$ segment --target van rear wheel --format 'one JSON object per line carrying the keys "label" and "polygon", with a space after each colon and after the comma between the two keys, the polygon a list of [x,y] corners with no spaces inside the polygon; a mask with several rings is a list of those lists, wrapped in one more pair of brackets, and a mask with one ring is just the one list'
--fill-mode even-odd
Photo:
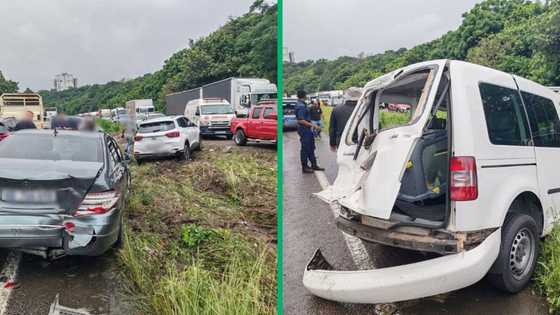
{"label": "van rear wheel", "polygon": [[529,282],[531,278],[535,268],[539,250],[539,241],[537,224],[531,216],[517,213],[511,213],[506,218],[504,226],[502,228],[502,236],[499,255],[491,269],[488,278],[493,285],[502,290],[511,293],[515,293],[525,288]]}

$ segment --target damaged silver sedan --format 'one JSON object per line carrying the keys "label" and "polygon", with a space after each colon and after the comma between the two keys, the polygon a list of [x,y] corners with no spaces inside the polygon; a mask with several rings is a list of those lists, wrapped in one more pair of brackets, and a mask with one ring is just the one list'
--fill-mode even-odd
{"label": "damaged silver sedan", "polygon": [[53,259],[66,255],[101,255],[121,240],[123,212],[129,189],[130,177],[127,162],[114,139],[107,134],[95,132],[36,130],[25,130],[14,133],[0,143],[0,248],[11,248]]}

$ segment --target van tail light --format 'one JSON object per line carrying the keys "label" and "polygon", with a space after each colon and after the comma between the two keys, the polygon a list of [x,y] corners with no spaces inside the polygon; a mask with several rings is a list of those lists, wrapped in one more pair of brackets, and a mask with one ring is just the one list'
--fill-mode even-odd
{"label": "van tail light", "polygon": [[180,132],[178,131],[171,131],[173,132],[169,132],[165,134],[167,137],[172,138],[180,137]]}
{"label": "van tail light", "polygon": [[136,135],[134,138],[135,141],[141,141],[143,138],[144,137],[140,135]]}
{"label": "van tail light", "polygon": [[113,209],[116,205],[120,197],[119,193],[113,190],[97,193],[88,193],[85,197],[75,214],[75,216],[89,215],[96,214],[102,214],[107,212]]}
{"label": "van tail light", "polygon": [[474,157],[452,157],[449,164],[450,172],[450,199],[454,201],[463,201],[476,200],[478,196],[476,162]]}

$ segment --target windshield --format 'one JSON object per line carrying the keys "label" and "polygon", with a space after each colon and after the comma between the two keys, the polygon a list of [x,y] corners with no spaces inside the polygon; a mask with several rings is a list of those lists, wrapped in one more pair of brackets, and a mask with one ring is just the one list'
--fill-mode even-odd
{"label": "windshield", "polygon": [[137,108],[137,112],[140,113],[150,113],[155,111],[156,110],[152,107],[144,107],[140,108]]}
{"label": "windshield", "polygon": [[231,105],[229,104],[213,104],[211,105],[201,105],[201,114],[205,115],[220,114],[233,114],[233,110]]}
{"label": "windshield", "polygon": [[284,101],[283,104],[283,114],[286,115],[295,115],[295,108],[297,103],[294,101],[288,101],[290,102]]}
{"label": "windshield", "polygon": [[117,111],[117,115],[126,115],[128,114],[127,110],[126,110],[122,109],[124,110],[119,110]]}
{"label": "windshield", "polygon": [[277,93],[263,93],[259,94],[252,94],[251,97],[251,102],[252,104],[256,104],[262,100],[275,99],[276,99]]}
{"label": "windshield", "polygon": [[17,134],[17,133],[0,142],[0,158],[17,159],[42,160],[52,160],[56,161],[63,160],[83,162],[103,162],[103,152],[99,138],[94,138],[71,135],[35,134]]}
{"label": "windshield", "polygon": [[144,123],[139,126],[138,132],[141,133],[149,133],[162,132],[171,130],[175,129],[175,125],[173,121],[162,121],[158,122]]}

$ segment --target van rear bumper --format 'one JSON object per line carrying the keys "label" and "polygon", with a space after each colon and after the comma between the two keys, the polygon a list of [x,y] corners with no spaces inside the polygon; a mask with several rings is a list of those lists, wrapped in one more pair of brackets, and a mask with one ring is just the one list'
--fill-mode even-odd
{"label": "van rear bumper", "polygon": [[501,239],[501,228],[491,234],[479,245],[473,249],[416,263],[372,270],[344,271],[335,270],[325,259],[319,249],[304,270],[303,285],[314,295],[330,300],[351,303],[387,303],[414,299],[443,293],[459,289],[475,283],[484,277],[498,256]]}

